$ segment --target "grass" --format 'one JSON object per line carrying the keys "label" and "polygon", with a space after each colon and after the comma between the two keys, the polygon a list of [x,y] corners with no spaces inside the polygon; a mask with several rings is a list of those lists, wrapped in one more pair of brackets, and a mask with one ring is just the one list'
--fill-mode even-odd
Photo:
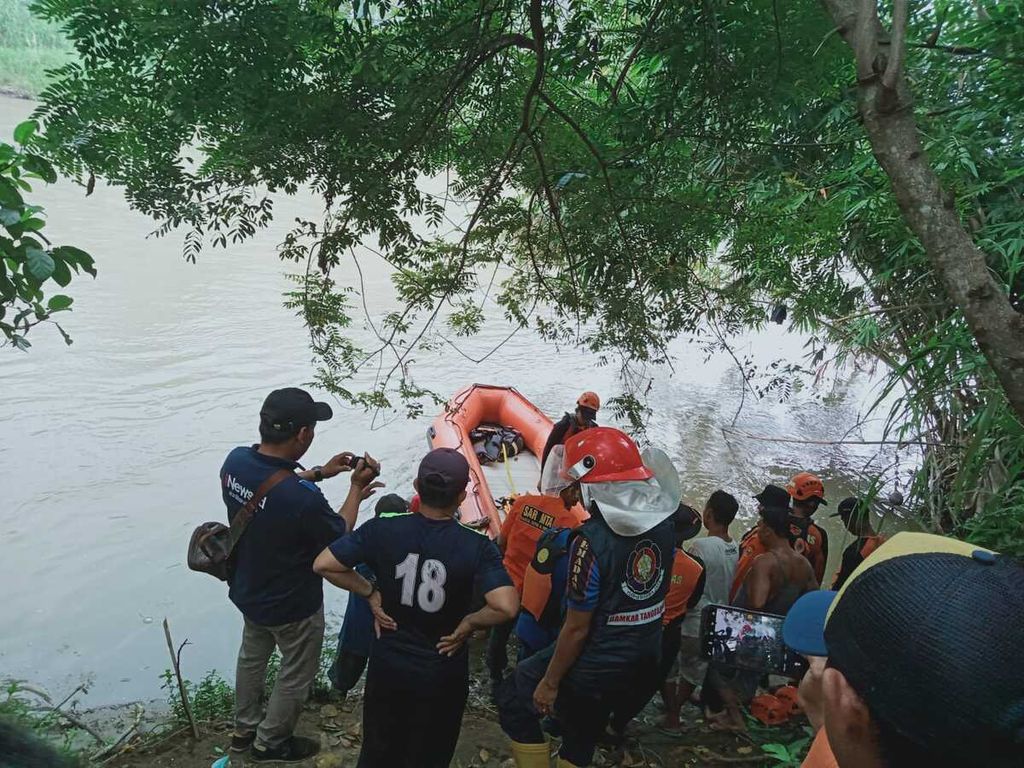
{"label": "grass", "polygon": [[48,82],[47,71],[63,65],[71,58],[70,49],[14,47],[0,47],[0,88],[28,96],[35,96],[42,92]]}
{"label": "grass", "polygon": [[46,72],[62,65],[70,59],[72,49],[60,30],[52,24],[35,17],[29,9],[29,0],[0,0],[0,88],[15,91],[28,95],[38,95],[44,88],[48,80]]}

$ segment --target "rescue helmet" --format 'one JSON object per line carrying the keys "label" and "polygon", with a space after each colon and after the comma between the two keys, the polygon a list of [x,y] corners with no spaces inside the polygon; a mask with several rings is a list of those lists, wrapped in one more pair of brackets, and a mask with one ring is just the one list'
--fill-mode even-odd
{"label": "rescue helmet", "polygon": [[577,401],[577,406],[590,409],[596,412],[600,410],[600,398],[595,392],[589,391],[584,391],[579,397]]}
{"label": "rescue helmet", "polygon": [[565,443],[564,473],[574,480],[583,483],[599,483],[647,480],[655,476],[644,464],[638,448],[633,440],[622,431],[609,427],[594,427],[570,437]]}
{"label": "rescue helmet", "polygon": [[793,499],[801,502],[813,499],[817,499],[822,504],[828,504],[824,497],[824,487],[820,478],[809,472],[801,472],[794,476],[787,485],[786,489]]}

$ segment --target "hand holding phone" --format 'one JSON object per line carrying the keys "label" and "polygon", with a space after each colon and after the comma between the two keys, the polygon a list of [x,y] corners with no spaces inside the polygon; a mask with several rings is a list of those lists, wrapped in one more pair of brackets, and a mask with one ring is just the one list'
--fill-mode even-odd
{"label": "hand holding phone", "polygon": [[784,645],[782,638],[783,616],[758,612],[722,605],[710,605],[705,608],[702,615],[701,643],[702,655],[721,664],[756,671],[798,678],[807,668],[806,659]]}

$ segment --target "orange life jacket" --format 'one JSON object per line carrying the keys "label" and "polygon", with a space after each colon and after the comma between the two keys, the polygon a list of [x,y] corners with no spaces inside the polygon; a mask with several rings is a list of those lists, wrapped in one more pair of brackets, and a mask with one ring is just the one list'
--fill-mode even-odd
{"label": "orange life jacket", "polygon": [[501,534],[505,542],[504,566],[508,572],[518,592],[522,595],[525,571],[536,551],[538,541],[543,533],[552,528],[575,528],[589,517],[579,504],[567,510],[560,497],[535,494],[524,494],[516,498],[503,524]]}
{"label": "orange life jacket", "polygon": [[828,545],[827,534],[809,518],[801,518],[790,515],[790,533],[794,548],[803,555],[811,563],[817,580],[820,585],[824,576],[827,564]]}
{"label": "orange life jacket", "polygon": [[667,625],[676,619],[683,617],[687,611],[687,606],[704,573],[704,568],[702,564],[678,547],[675,551],[671,573],[669,589],[665,599],[665,610],[662,621],[663,625]]}
{"label": "orange life jacket", "polygon": [[543,626],[551,626],[561,617],[561,599],[552,600],[552,577],[559,560],[566,557],[571,543],[575,535],[575,531],[558,528],[552,528],[542,534],[539,540],[533,557],[525,570],[522,589],[521,604],[522,610],[530,614],[537,623]]}

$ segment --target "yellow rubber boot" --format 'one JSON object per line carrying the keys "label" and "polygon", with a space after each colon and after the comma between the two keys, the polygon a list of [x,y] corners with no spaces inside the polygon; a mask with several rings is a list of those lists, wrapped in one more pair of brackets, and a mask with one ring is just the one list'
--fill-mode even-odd
{"label": "yellow rubber boot", "polygon": [[556,768],[583,768],[570,762],[559,756],[556,763]]}
{"label": "yellow rubber boot", "polygon": [[511,741],[513,757],[515,761],[516,768],[550,768],[550,747],[547,741],[537,744],[526,744]]}

